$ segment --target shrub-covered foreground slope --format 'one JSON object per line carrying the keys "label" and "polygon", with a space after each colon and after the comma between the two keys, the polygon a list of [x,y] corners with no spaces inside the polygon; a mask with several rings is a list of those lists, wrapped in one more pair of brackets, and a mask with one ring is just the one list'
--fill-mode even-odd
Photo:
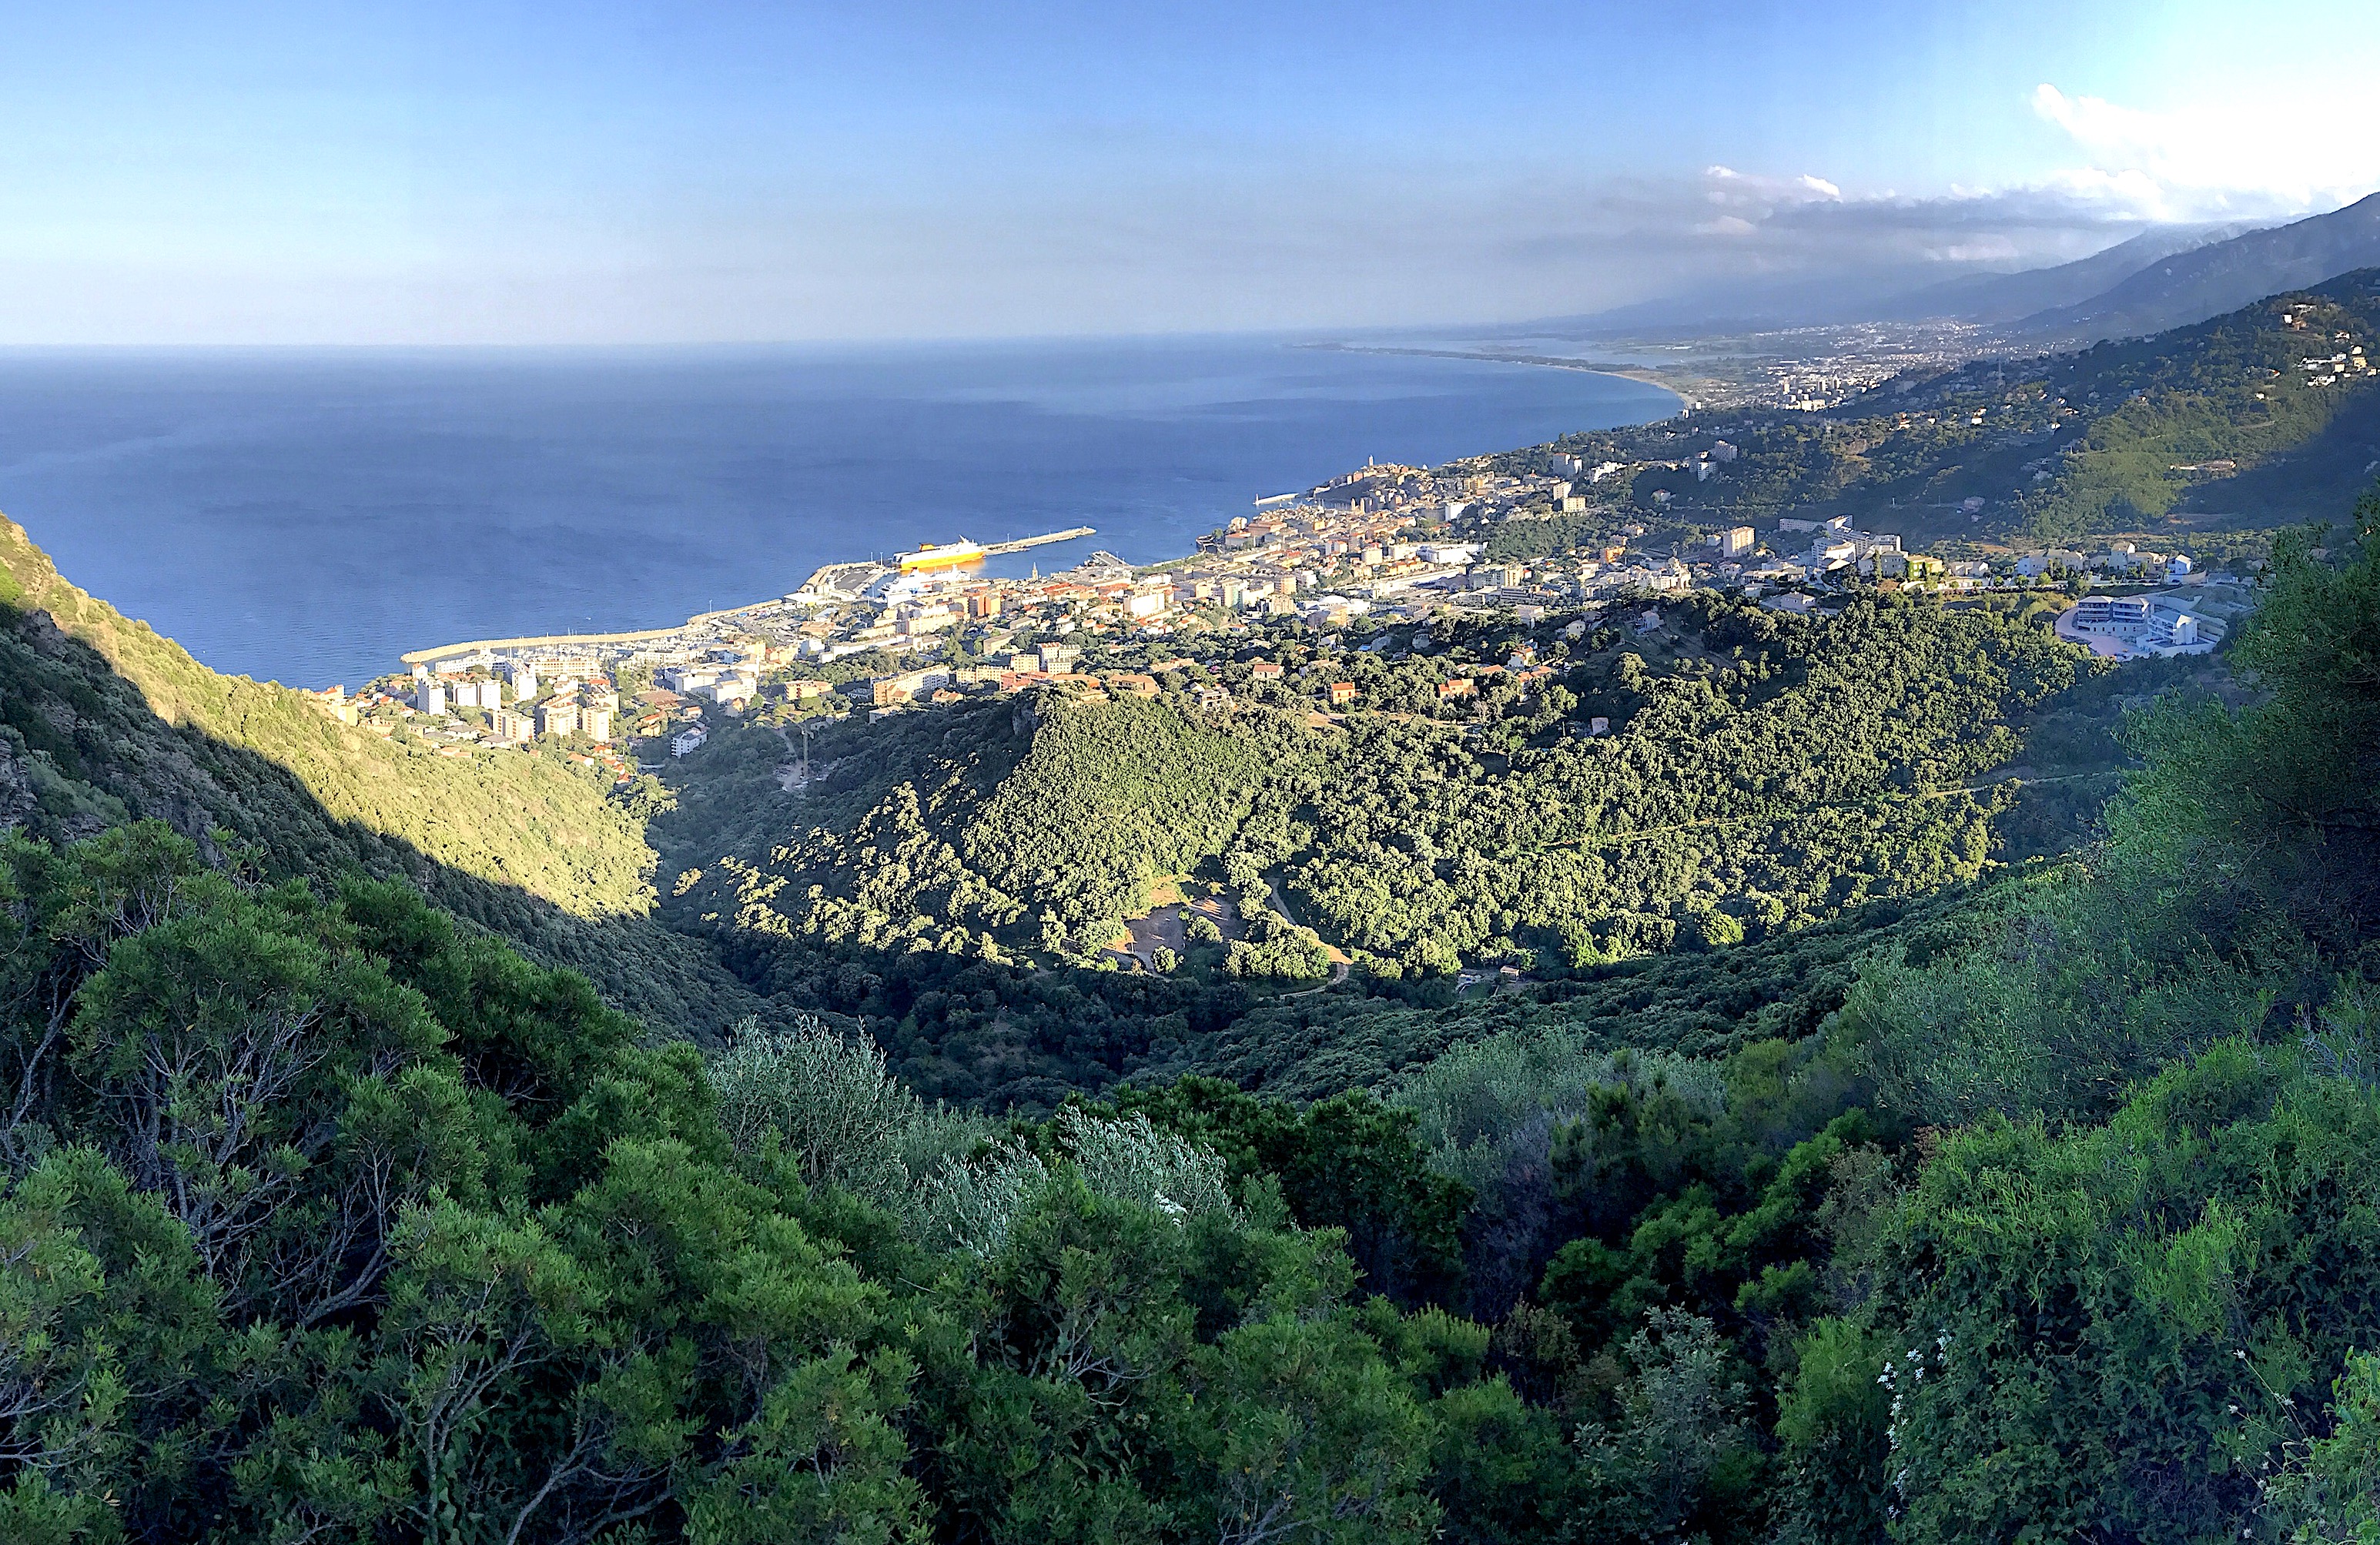
{"label": "shrub-covered foreground slope", "polygon": [[411,879],[442,905],[585,972],[655,1025],[710,1030],[757,1006],[699,948],[650,922],[652,856],[637,824],[594,782],[558,760],[508,754],[446,757],[345,726],[292,690],[211,672],[175,644],[67,584],[18,525],[0,522],[0,797],[11,823],[55,839],[82,836],[134,817],[161,818],[219,859],[212,833],[222,829],[273,876],[333,874],[346,867]]}
{"label": "shrub-covered foreground slope", "polygon": [[749,1026],[710,1061],[684,1042],[653,1049],[574,976],[536,967],[388,881],[259,884],[152,821],[71,842],[0,839],[0,1537],[81,1540],[1407,1541],[2356,1540],[2380,1528],[2379,1177],[2380,954],[2380,500],[2343,561],[2288,549],[2237,654],[2261,694],[2240,709],[2168,703],[2132,725],[2143,763],[2084,858],[2031,871],[1853,960],[1842,1008],[1707,1058],[1602,1043],[1590,1022],[1533,1021],[1460,1043],[1364,1092],[1297,1105],[1208,1079],[1131,1088],[1006,1127],[922,1104],[864,1040]]}

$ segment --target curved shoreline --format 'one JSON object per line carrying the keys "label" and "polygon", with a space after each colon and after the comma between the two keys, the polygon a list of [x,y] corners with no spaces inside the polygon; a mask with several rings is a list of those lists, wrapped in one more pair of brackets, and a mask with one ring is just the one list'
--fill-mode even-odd
{"label": "curved shoreline", "polygon": [[1311,343],[1293,346],[1319,351],[1378,356],[1428,358],[1571,370],[1627,380],[1654,387],[1673,397],[1681,413],[1694,405],[1690,398],[1653,369],[1610,361],[1593,361],[1553,356],[1518,355],[1401,345],[1375,345],[1337,343]]}
{"label": "curved shoreline", "polygon": [[[405,652],[398,658],[410,669],[464,656],[507,650],[629,645],[675,636],[737,615],[777,604],[780,597],[768,598],[698,613],[674,626],[599,633],[570,633],[473,640]],[[1653,422],[1691,410],[1692,401],[1670,386],[1638,368],[1551,356],[1496,355],[1402,346],[1312,343],[1289,345],[1293,348],[1362,355],[1415,357],[1570,370],[1651,386],[1673,399],[1672,414],[1653,416],[1641,422]],[[985,553],[1005,553],[1076,535],[1072,531],[986,547]],[[1156,560],[1151,568],[1196,556],[1195,552]]]}
{"label": "curved shoreline", "polygon": [[[1308,486],[1378,457],[1429,466],[1585,428],[1643,423],[1676,411],[1640,382],[1488,368],[1486,363],[1293,353],[1301,337],[980,350],[954,356],[888,355],[855,376],[833,361],[786,368],[593,358],[555,373],[504,356],[388,360],[298,352],[268,361],[196,356],[164,375],[131,362],[96,380],[47,368],[17,369],[10,381],[50,393],[60,416],[53,450],[109,449],[11,467],[9,503],[80,573],[221,670],[315,688],[406,670],[400,656],[506,640],[668,632],[689,617],[792,590],[812,566],[961,534],[984,541],[1082,523],[1138,564],[1190,553],[1194,537],[1251,509],[1252,496]],[[222,382],[238,383],[239,460],[217,465],[174,434],[217,421]],[[349,465],[328,454],[314,392],[333,381],[362,431]],[[161,438],[121,441],[106,412],[123,386],[146,384]],[[1055,546],[1037,553],[1044,569],[1070,567],[1078,555]],[[992,558],[988,573],[1024,574],[1023,555]]]}

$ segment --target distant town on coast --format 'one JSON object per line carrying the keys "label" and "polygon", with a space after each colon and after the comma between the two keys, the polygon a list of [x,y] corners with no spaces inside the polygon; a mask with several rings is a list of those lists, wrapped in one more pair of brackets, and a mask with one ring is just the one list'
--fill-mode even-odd
{"label": "distant town on coast", "polygon": [[[1736,519],[1775,433],[1742,412],[1697,423],[1692,414],[1642,428],[1424,467],[1370,462],[1302,492],[1262,496],[1178,559],[1138,566],[1099,550],[1062,572],[990,578],[982,559],[1097,535],[1087,525],[987,546],[961,539],[879,561],[829,562],[789,595],[695,616],[677,628],[489,640],[421,649],[353,695],[335,686],[312,695],[339,718],[387,734],[402,726],[453,751],[552,743],[625,779],[637,767],[624,743],[644,739],[686,755],[708,738],[707,716],[770,709],[785,721],[856,711],[879,718],[923,706],[1048,686],[1079,694],[1157,695],[1167,670],[1198,672],[1180,646],[1192,637],[1301,628],[1330,648],[1354,632],[1450,614],[1500,615],[1525,628],[1572,612],[1575,631],[1625,614],[1640,628],[1658,624],[1660,607],[1702,591],[1744,596],[1784,614],[1831,610],[1855,590],[1907,588],[1955,598],[2020,589],[2058,597],[2058,634],[2115,658],[2209,652],[2251,598],[2228,572],[2203,573],[2189,554],[2117,539],[2090,551],[2058,543],[1937,538],[1926,552],[1900,532],[1865,529],[1857,515],[1807,508]],[[1896,415],[1900,432],[1986,430],[2013,445],[2056,435],[2075,410],[2031,390],[1997,402]],[[1927,506],[1886,505],[1873,523],[1936,535],[2009,515],[2012,501],[1972,495]],[[1360,707],[1354,684],[1333,678],[1315,686],[1318,710]],[[1443,704],[1462,706],[1483,683],[1452,678],[1437,685]],[[1500,686],[1524,692],[1548,670],[1522,666]],[[1214,706],[1225,688],[1184,678],[1183,684]],[[1851,400],[1876,384],[1856,375],[1838,387]],[[1791,404],[1791,418],[1841,406],[1830,401]],[[2127,590],[2076,598],[2093,585]],[[1104,669],[1080,670],[1087,647]]]}

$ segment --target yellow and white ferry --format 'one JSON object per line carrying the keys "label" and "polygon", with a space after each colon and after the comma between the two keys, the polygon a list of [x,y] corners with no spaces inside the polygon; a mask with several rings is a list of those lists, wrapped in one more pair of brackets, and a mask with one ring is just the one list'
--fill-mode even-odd
{"label": "yellow and white ferry", "polygon": [[917,551],[901,555],[897,564],[901,573],[907,573],[965,566],[980,561],[986,555],[985,548],[978,544],[963,539],[946,545],[922,544]]}

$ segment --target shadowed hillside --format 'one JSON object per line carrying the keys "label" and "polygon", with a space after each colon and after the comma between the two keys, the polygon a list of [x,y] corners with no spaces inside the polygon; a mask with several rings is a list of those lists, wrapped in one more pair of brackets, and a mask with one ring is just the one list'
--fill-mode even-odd
{"label": "shadowed hillside", "polygon": [[636,820],[567,765],[514,753],[444,757],[344,726],[293,690],[210,671],[175,643],[67,583],[18,525],[0,522],[0,820],[61,842],[138,818],[161,818],[220,863],[225,839],[267,875],[324,876],[346,870],[408,878],[440,905],[518,942],[546,962],[583,971],[613,999],[655,1026],[705,1032],[759,1006],[699,946],[650,922],[652,857]]}

